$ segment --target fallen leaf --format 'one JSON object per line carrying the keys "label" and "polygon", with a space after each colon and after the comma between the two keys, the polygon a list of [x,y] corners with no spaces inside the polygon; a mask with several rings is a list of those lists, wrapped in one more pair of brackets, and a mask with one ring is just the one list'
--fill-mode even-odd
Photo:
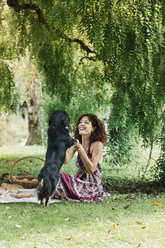
{"label": "fallen leaf", "polygon": [[161,201],[157,201],[153,204],[158,206],[162,205],[162,202]]}
{"label": "fallen leaf", "polygon": [[22,226],[17,224],[15,226],[18,228],[22,228]]}
{"label": "fallen leaf", "polygon": [[70,236],[65,238],[65,240],[71,240],[72,239],[72,235],[70,235]]}
{"label": "fallen leaf", "polygon": [[137,221],[136,224],[141,225],[143,224],[139,221]]}
{"label": "fallen leaf", "polygon": [[90,216],[92,213],[88,212],[87,214],[86,212],[86,216]]}
{"label": "fallen leaf", "polygon": [[118,224],[113,224],[113,228],[115,231],[118,226]]}
{"label": "fallen leaf", "polygon": [[65,221],[70,221],[70,218],[65,218]]}
{"label": "fallen leaf", "polygon": [[129,205],[125,205],[124,208],[125,209],[129,208],[131,206]]}
{"label": "fallen leaf", "polygon": [[120,200],[120,197],[115,197],[114,200]]}

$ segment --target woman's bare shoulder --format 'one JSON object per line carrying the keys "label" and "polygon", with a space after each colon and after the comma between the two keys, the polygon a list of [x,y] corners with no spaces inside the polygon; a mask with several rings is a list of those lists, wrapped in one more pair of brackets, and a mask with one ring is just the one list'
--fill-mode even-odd
{"label": "woman's bare shoulder", "polygon": [[96,141],[91,144],[91,149],[103,149],[103,143],[100,141]]}

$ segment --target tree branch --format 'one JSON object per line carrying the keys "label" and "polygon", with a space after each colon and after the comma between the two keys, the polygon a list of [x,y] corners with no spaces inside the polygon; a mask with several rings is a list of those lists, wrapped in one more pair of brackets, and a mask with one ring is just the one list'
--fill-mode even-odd
{"label": "tree branch", "polygon": [[95,53],[96,55],[96,52],[94,51],[81,40],[76,38],[74,39],[73,39],[69,37],[64,34],[62,35],[64,39],[70,42],[74,42],[80,44],[83,50],[87,52],[88,53]]}
{"label": "tree branch", "polygon": [[85,56],[80,59],[80,64],[84,58],[85,59],[96,61],[96,57],[91,57]]}
{"label": "tree branch", "polygon": [[[7,2],[8,6],[14,8],[15,11],[18,12],[22,11],[23,10],[33,10],[37,12],[39,22],[48,26],[44,18],[44,15],[41,9],[35,4],[24,4],[20,5],[19,2],[19,0],[7,0]],[[65,39],[66,41],[70,42],[74,42],[80,44],[81,48],[88,53],[92,53],[96,54],[97,53],[88,46],[81,40],[76,38],[73,39],[64,34],[63,35],[61,32],[60,37]]]}
{"label": "tree branch", "polygon": [[23,10],[32,10],[36,11],[36,12],[38,16],[39,22],[43,24],[46,24],[46,22],[44,18],[44,16],[40,8],[35,4],[24,4],[20,5],[18,0],[7,0],[7,2],[8,6],[13,7],[16,12],[19,12]]}

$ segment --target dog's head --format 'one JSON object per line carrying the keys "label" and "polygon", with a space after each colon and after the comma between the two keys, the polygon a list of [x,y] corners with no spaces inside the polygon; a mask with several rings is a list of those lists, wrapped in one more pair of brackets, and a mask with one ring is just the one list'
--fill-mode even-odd
{"label": "dog's head", "polygon": [[68,115],[65,111],[61,110],[56,110],[58,111],[53,112],[50,117],[49,122],[48,121],[49,126],[52,125],[57,125],[62,126],[66,128],[66,126],[69,130],[70,131],[71,131],[70,120],[69,116]]}

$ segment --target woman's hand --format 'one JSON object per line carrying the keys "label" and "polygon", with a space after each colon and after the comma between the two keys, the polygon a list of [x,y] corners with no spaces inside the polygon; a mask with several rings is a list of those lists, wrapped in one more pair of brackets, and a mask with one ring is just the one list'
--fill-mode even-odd
{"label": "woman's hand", "polygon": [[78,139],[77,142],[74,146],[77,152],[82,153],[84,151],[85,151],[82,145],[82,143],[81,145]]}

